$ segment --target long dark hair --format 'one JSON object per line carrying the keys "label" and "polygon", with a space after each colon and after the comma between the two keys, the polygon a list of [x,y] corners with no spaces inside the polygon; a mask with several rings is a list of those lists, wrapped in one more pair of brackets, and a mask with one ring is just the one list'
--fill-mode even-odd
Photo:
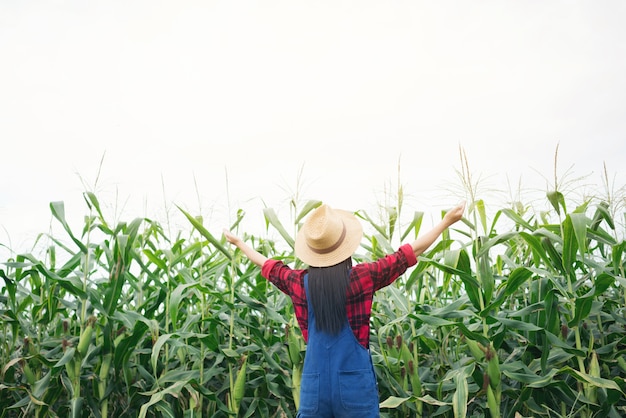
{"label": "long dark hair", "polygon": [[316,322],[316,326],[318,330],[334,335],[338,334],[341,330],[346,322],[346,293],[349,282],[349,275],[352,264],[352,260],[351,257],[338,264],[328,267],[309,267],[308,271],[309,277],[308,287],[309,291],[309,297],[315,314]]}

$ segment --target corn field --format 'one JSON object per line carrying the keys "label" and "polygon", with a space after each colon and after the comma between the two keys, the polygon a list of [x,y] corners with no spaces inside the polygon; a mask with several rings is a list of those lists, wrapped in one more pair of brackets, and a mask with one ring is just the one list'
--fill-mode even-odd
{"label": "corn field", "polygon": [[[201,217],[179,208],[190,229],[170,237],[160,223],[143,217],[113,224],[105,218],[96,194],[85,191],[86,213],[81,231],[70,229],[62,202],[50,203],[51,213],[65,235],[48,237],[50,244],[40,256],[16,254],[0,264],[0,417],[295,417],[305,348],[289,299],[260,276],[260,270],[227,244],[221,235],[222,225],[205,225]],[[375,295],[370,347],[378,379],[382,417],[626,417],[626,269],[623,198],[590,198],[573,203],[559,190],[548,191],[538,212],[519,202],[490,212],[468,183],[470,193],[465,218],[451,229],[398,281]],[[367,229],[355,261],[373,260],[395,249],[394,241],[408,242],[419,234],[424,213],[406,211],[400,190],[394,203],[384,207],[382,221],[363,211],[357,212]],[[244,234],[246,241],[264,254],[300,268],[293,254],[294,233],[304,216],[321,202],[310,200],[299,206],[292,202],[293,220],[281,221],[270,207],[263,212],[268,226],[281,238],[274,241]],[[245,214],[240,210],[231,229],[236,232]]]}

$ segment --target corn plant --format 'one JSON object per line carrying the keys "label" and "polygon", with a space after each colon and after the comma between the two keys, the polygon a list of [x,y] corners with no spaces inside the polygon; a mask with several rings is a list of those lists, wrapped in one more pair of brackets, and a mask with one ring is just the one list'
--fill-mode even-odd
{"label": "corn plant", "polygon": [[[179,207],[190,228],[172,235],[157,221],[144,218],[114,223],[108,220],[97,197],[87,191],[85,223],[79,232],[69,227],[63,202],[52,202],[49,208],[63,235],[41,235],[47,245],[41,255],[18,254],[0,262],[0,417],[295,417],[305,348],[289,299],[263,279],[258,268],[226,244],[218,233],[223,225],[206,225],[201,217]],[[535,212],[519,202],[491,211],[465,170],[464,181],[469,203],[465,219],[445,234],[402,278],[377,294],[373,308],[371,350],[378,379],[382,416],[502,417],[623,416],[626,412],[626,310],[623,200],[616,196],[571,202],[556,183],[545,195],[543,210]],[[367,226],[364,241],[356,256],[357,261],[373,260],[420,234],[424,215],[406,208],[402,188],[398,187],[395,198],[382,205],[380,221],[363,210],[357,212]],[[267,225],[279,233],[279,242],[244,234],[244,239],[264,254],[300,268],[293,254],[293,240],[303,217],[321,202],[291,200],[291,220],[280,220],[272,208],[263,209]],[[239,210],[230,229],[236,230],[246,215]]]}
{"label": "corn plant", "polygon": [[289,307],[284,297],[272,291],[256,270],[247,265],[233,264],[231,254],[210,235],[166,237],[161,225],[149,219],[136,219],[129,223],[109,224],[103,215],[96,195],[85,193],[89,211],[82,233],[75,234],[66,222],[64,205],[60,202],[51,204],[51,211],[67,233],[69,244],[53,236],[44,261],[26,253],[5,261],[0,272],[4,284],[0,301],[2,344],[0,416],[250,416],[254,414],[271,415],[269,411],[292,410],[291,369],[283,335],[275,331],[285,325]]}
{"label": "corn plant", "polygon": [[[422,258],[412,273],[378,300],[377,310],[385,314],[374,319],[381,332],[377,335],[379,376],[387,397],[381,405],[387,416],[507,416],[621,416],[625,413],[623,356],[624,350],[624,305],[621,300],[624,292],[624,230],[616,231],[616,206],[611,207],[610,201],[587,199],[568,212],[564,193],[551,189],[545,197],[548,210],[540,216],[528,215],[522,204],[496,211],[491,223],[484,202],[478,197],[468,171],[464,171],[464,183],[469,192],[469,212],[454,249],[445,235],[439,245]],[[393,338],[405,341],[420,361],[419,384],[408,386],[404,371],[398,376],[397,369],[407,364],[407,355],[399,354],[401,345],[393,346]],[[379,244],[390,237],[379,235],[375,243]],[[505,224],[505,230],[498,231],[499,224]],[[407,309],[412,300],[418,304]]]}

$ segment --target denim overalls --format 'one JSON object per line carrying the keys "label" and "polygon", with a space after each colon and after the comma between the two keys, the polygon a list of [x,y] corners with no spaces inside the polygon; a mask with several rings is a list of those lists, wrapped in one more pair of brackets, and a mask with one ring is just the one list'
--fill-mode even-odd
{"label": "denim overalls", "polygon": [[[376,377],[369,351],[358,342],[352,331],[347,319],[344,327],[338,335],[331,335],[317,330],[314,313],[310,302],[308,302],[308,341],[301,384],[300,407],[296,418],[330,417],[339,418],[366,418],[379,417],[379,401]],[[308,273],[304,279],[308,301]]]}

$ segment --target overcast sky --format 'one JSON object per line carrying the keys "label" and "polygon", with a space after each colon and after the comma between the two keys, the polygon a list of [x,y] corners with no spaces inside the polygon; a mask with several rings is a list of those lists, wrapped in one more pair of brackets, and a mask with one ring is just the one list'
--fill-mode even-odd
{"label": "overcast sky", "polygon": [[207,226],[217,234],[240,207],[251,215],[243,228],[256,231],[263,205],[274,207],[286,220],[289,200],[298,191],[300,200],[317,199],[348,210],[373,209],[398,182],[398,164],[408,210],[439,211],[464,198],[457,172],[461,169],[460,148],[466,153],[471,170],[489,190],[506,188],[507,180],[526,189],[545,191],[554,174],[555,149],[559,146],[558,173],[584,178],[585,185],[601,192],[603,166],[618,187],[626,185],[626,2],[616,1],[141,1],[46,1],[0,1],[0,243],[22,252],[31,247],[37,233],[51,229],[50,201],[65,201],[67,216],[78,229],[87,210],[81,196],[84,190],[95,191],[112,220],[130,220],[143,215],[159,220],[179,216],[175,204],[205,217]]}

